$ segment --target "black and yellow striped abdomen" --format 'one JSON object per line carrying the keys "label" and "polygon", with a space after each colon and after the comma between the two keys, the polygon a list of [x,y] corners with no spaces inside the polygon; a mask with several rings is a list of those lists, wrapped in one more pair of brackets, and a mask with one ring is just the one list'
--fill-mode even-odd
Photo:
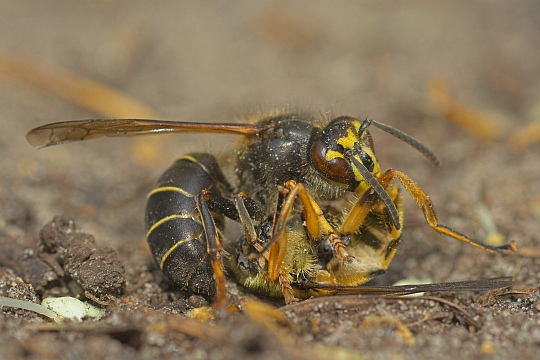
{"label": "black and yellow striped abdomen", "polygon": [[[203,190],[209,190],[215,194],[220,195],[218,186],[225,181],[214,157],[207,154],[189,154],[176,161],[158,180],[155,188],[149,193],[146,210],[145,221],[147,232],[147,240],[153,255],[162,271],[176,284],[183,290],[189,293],[201,294],[211,300],[215,297],[216,289],[210,257],[207,251],[206,238],[196,204],[196,196]],[[216,222],[221,222],[218,215]]]}

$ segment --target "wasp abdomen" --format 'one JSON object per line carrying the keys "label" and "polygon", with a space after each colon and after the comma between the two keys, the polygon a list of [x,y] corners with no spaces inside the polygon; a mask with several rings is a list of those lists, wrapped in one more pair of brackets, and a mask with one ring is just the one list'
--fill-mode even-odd
{"label": "wasp abdomen", "polygon": [[153,255],[162,271],[183,290],[189,293],[201,294],[210,299],[215,298],[216,288],[210,258],[207,249],[207,241],[196,204],[196,198],[200,191],[207,190],[219,195],[217,180],[221,180],[222,175],[213,156],[206,154],[189,154],[176,161],[158,180],[156,186],[148,195],[145,220],[147,231],[147,240]]}

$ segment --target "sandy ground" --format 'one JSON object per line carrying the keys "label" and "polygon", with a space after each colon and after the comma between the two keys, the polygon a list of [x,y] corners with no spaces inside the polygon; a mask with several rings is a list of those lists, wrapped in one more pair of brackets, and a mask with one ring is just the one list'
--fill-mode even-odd
{"label": "sandy ground", "polygon": [[[310,300],[281,310],[288,318],[285,324],[240,313],[208,323],[187,319],[183,314],[201,303],[176,291],[157,270],[145,242],[143,220],[145,195],[161,172],[185,151],[202,150],[224,155],[237,144],[225,136],[193,135],[160,136],[142,139],[106,139],[36,150],[26,143],[25,132],[44,123],[71,119],[148,116],[187,121],[226,122],[241,118],[247,112],[286,106],[375,118],[414,135],[438,154],[444,164],[437,170],[404,144],[376,130],[372,132],[381,167],[399,169],[415,179],[431,197],[443,223],[482,241],[490,231],[479,215],[484,210],[506,240],[517,242],[519,254],[494,256],[433,233],[412,200],[407,197],[403,243],[388,273],[376,280],[380,285],[411,276],[438,282],[514,276],[514,289],[534,289],[539,281],[540,181],[538,143],[516,152],[507,143],[514,130],[539,120],[540,78],[540,7],[536,1],[373,2],[243,1],[228,3],[173,1],[154,2],[113,0],[96,2],[50,1],[0,1],[0,50],[3,66],[0,75],[0,233],[7,243],[20,245],[22,256],[0,266],[0,294],[41,301],[42,294],[65,295],[70,293],[64,285],[43,289],[29,287],[16,262],[36,254],[40,228],[60,214],[74,219],[78,229],[94,236],[97,248],[113,247],[126,271],[127,287],[102,321],[55,325],[27,311],[4,309],[0,319],[0,358],[57,359],[229,358],[434,358],[444,354],[448,359],[532,357],[539,352],[540,332],[538,293],[492,297],[469,293],[443,295],[459,308],[431,299],[401,300],[349,297]],[[46,68],[60,68],[113,88],[147,106],[154,114],[107,104],[102,110],[89,107],[91,94],[76,103],[68,87],[49,78],[40,83],[6,70],[5,54],[16,55]],[[502,133],[494,142],[481,139],[449,122],[429,100],[427,84],[436,77],[446,77],[460,102],[483,112]],[[255,296],[231,282],[228,287],[233,304]]]}

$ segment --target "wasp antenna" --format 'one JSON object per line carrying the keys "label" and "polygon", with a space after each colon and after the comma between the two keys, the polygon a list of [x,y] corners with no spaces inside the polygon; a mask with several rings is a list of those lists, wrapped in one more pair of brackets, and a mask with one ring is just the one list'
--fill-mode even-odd
{"label": "wasp antenna", "polygon": [[373,122],[373,120],[371,119],[365,119],[362,123],[358,131],[359,136],[362,137],[367,129]]}
{"label": "wasp antenna", "polygon": [[408,144],[414,148],[426,157],[434,166],[439,167],[441,163],[437,155],[417,140],[411,136],[393,127],[376,121],[371,119],[367,119],[363,124],[361,128],[362,130],[364,123],[366,126],[373,125],[399,139]]}
{"label": "wasp antenna", "polygon": [[389,210],[394,227],[398,230],[402,227],[399,220],[399,215],[396,206],[384,188],[380,184],[376,178],[370,172],[364,165],[353,156],[348,157],[354,164],[364,179],[382,200],[387,208]]}

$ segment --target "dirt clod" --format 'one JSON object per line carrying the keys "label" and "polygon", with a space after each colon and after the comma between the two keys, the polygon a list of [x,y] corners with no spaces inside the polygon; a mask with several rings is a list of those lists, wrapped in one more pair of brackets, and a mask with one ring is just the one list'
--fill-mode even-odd
{"label": "dirt clod", "polygon": [[[118,297],[124,292],[126,284],[124,265],[118,260],[116,251],[109,247],[97,248],[94,236],[77,231],[73,219],[56,216],[53,220],[44,226],[40,232],[40,238],[43,257],[49,259],[49,263],[55,268],[61,267],[61,271],[69,278],[74,280],[87,295],[99,302],[106,302],[112,297]],[[56,259],[57,264],[51,263],[50,258]]]}
{"label": "dirt clod", "polygon": [[66,274],[72,278],[80,285],[83,290],[87,291],[99,299],[104,299],[108,296],[112,296],[116,297],[122,294],[125,288],[124,268],[117,258],[116,252],[110,248],[93,249],[80,245],[69,246],[68,252],[64,259],[64,263]]}

